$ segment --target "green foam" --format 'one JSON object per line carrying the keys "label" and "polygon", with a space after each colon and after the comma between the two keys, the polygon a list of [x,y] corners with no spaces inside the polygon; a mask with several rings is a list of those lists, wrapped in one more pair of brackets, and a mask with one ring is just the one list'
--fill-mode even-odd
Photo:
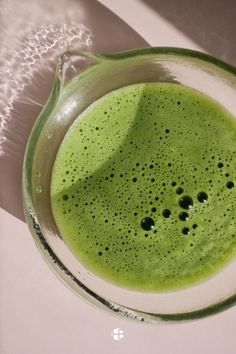
{"label": "green foam", "polygon": [[[228,182],[235,184],[236,168],[236,123],[232,115],[216,102],[201,93],[176,84],[158,83],[147,83],[128,86],[112,92],[99,99],[77,118],[62,142],[53,169],[51,187],[51,199],[54,218],[62,236],[73,252],[88,269],[116,285],[144,291],[161,291],[186,287],[205,279],[217,272],[235,257],[236,249],[235,214],[236,188]],[[185,211],[179,204],[180,198],[187,195],[193,199],[193,208]],[[156,225],[146,232],[140,225],[144,217],[150,217]],[[198,201],[199,192],[205,192],[209,198],[203,203]],[[189,218],[185,222],[179,219],[180,212],[188,212]],[[184,190],[182,194],[176,194],[177,187]]]}

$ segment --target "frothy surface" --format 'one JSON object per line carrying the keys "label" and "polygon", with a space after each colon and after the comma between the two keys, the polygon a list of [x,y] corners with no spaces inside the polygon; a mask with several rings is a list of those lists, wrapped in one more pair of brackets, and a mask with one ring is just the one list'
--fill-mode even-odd
{"label": "frothy surface", "polygon": [[188,88],[174,84],[158,83],[148,83],[128,86],[108,94],[93,104],[76,120],[64,139],[57,156],[53,171],[51,189],[52,208],[57,225],[65,241],[86,267],[102,277],[118,285],[140,290],[153,291],[177,288],[190,285],[213,274],[233,258],[236,252],[235,218],[236,184],[236,123],[232,116],[217,103],[208,97]]}

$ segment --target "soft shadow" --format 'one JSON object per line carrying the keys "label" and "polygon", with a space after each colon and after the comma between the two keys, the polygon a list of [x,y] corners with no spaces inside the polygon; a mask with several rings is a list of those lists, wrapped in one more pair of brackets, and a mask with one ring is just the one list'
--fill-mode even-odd
{"label": "soft shadow", "polygon": [[236,65],[236,42],[235,38],[236,30],[236,4],[235,0],[224,0],[226,1],[208,0],[203,1],[201,0],[164,0],[140,0],[148,5],[164,18],[190,38],[209,53],[233,65]]}
{"label": "soft shadow", "polygon": [[[14,103],[11,113],[11,119],[5,122],[6,128],[1,135],[5,139],[4,148],[4,153],[0,158],[0,206],[13,215],[24,221],[21,190],[21,182],[23,158],[26,145],[30,132],[34,123],[49,95],[53,84],[56,61],[48,62],[49,57],[46,62],[42,60],[39,64],[38,70],[35,70],[33,79],[25,87],[23,92],[21,92],[18,98]],[[87,47],[80,43],[76,43],[76,48],[104,52],[109,52],[122,51],[139,47],[148,47],[146,41],[133,30],[122,20],[105,7],[96,1],[78,0],[65,0],[65,6],[75,5],[76,2],[79,9],[77,20],[78,24],[84,24],[92,33],[91,45]],[[60,19],[60,23],[70,23],[70,19],[67,12],[64,19]],[[59,16],[64,16],[62,11]],[[0,60],[7,60],[1,57]],[[1,44],[1,35],[0,37],[0,46]]]}

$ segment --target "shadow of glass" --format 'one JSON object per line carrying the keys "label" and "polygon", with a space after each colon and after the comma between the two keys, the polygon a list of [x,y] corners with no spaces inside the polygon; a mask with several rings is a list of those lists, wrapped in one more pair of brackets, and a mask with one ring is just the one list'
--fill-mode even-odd
{"label": "shadow of glass", "polygon": [[[25,81],[23,89],[19,89],[10,109],[10,113],[8,119],[4,114],[5,102],[0,108],[0,116],[2,116],[0,135],[0,172],[0,206],[8,212],[20,219],[24,220],[21,191],[21,182],[23,159],[25,149],[30,132],[34,123],[49,95],[53,84],[56,64],[56,58],[64,49],[74,48],[93,51],[108,52],[122,51],[139,47],[148,47],[147,42],[111,11],[96,1],[91,2],[84,0],[62,0],[53,5],[45,1],[36,0],[32,1],[24,0],[20,5],[17,15],[19,19],[21,13],[26,14],[32,3],[32,11],[38,6],[39,16],[32,24],[31,30],[33,35],[45,40],[45,35],[40,26],[48,25],[47,44],[52,46],[62,34],[65,26],[77,23],[79,27],[81,23],[91,35],[90,41],[86,42],[85,38],[76,36],[77,27],[72,30],[75,40],[69,45],[61,46],[64,40],[58,43],[58,48],[50,52],[43,51],[31,76]],[[29,56],[33,55],[37,45],[24,45],[24,38],[20,38],[22,42],[23,50],[20,43],[20,50],[24,53],[24,48],[30,51]],[[3,62],[9,60],[9,67],[14,76],[16,68],[11,65],[13,54],[13,49],[8,58],[2,57]],[[0,46],[3,40],[2,34],[8,35],[7,22],[3,22],[0,26],[2,29],[0,37]],[[18,73],[24,69],[24,56],[18,58]],[[11,0],[8,10],[14,18],[14,13],[10,6],[16,0]],[[2,77],[0,84],[8,85],[7,79]],[[16,32],[16,38],[18,29],[11,25],[11,29]],[[24,16],[21,24],[26,20]],[[30,35],[26,31],[25,36]],[[23,74],[27,77],[27,71]],[[10,76],[9,85],[11,90]]]}
{"label": "shadow of glass", "polygon": [[209,53],[233,65],[236,65],[236,43],[235,39],[236,27],[236,2],[233,0],[218,1],[212,0],[199,1],[195,0],[167,0],[163,1],[159,0],[141,0],[146,4],[155,10],[160,15],[181,31]]}
{"label": "shadow of glass", "polygon": [[[148,171],[145,175],[142,167],[143,161],[147,162],[147,152],[141,148],[140,141],[146,139],[151,141],[153,137],[153,119],[143,119],[145,111],[149,109],[149,103],[146,98],[150,94],[150,90],[145,86],[139,91],[137,105],[131,120],[127,122],[126,129],[122,130],[115,122],[111,124],[114,137],[111,145],[107,144],[109,152],[105,150],[104,159],[97,159],[102,150],[100,137],[92,133],[93,144],[97,145],[98,155],[91,153],[91,157],[94,161],[89,165],[85,159],[81,159],[79,168],[80,172],[77,176],[68,175],[67,182],[70,186],[63,187],[64,183],[60,184],[61,189],[52,195],[52,203],[56,211],[55,216],[61,233],[74,254],[79,256],[82,261],[98,274],[105,276],[112,281],[113,272],[109,266],[104,273],[104,263],[95,261],[99,255],[89,248],[88,238],[96,234],[97,242],[102,242],[99,237],[114,235],[124,235],[132,231],[132,238],[135,233],[146,233],[140,226],[141,219],[146,215],[142,209],[148,208],[152,216],[150,197],[154,200],[159,187],[152,187],[152,181],[147,182]],[[153,148],[148,156],[150,163],[156,158],[157,169],[161,169],[162,163],[157,157],[157,152]],[[76,219],[75,229],[69,227]],[[140,179],[147,183],[140,186]],[[153,194],[150,196],[150,188],[153,188]],[[88,134],[85,141],[89,140],[90,135]],[[103,131],[102,122],[99,130]],[[103,138],[108,137],[108,130]],[[93,148],[90,144],[87,149]],[[120,281],[125,281],[121,276]]]}

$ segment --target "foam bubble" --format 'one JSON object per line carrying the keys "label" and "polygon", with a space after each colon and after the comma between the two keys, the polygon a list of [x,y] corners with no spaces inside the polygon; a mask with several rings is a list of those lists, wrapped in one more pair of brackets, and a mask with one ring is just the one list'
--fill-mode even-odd
{"label": "foam bubble", "polygon": [[187,196],[183,196],[179,201],[179,204],[181,208],[186,209],[186,210],[189,209],[193,208],[193,200],[190,196],[186,195]]}

